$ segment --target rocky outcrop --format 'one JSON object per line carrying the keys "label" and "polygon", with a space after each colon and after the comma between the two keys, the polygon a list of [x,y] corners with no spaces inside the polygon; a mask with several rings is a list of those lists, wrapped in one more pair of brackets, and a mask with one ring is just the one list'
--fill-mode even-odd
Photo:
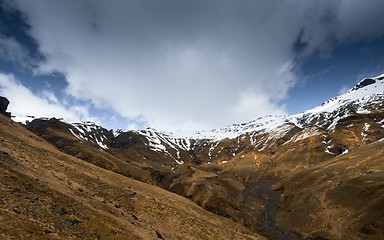
{"label": "rocky outcrop", "polygon": [[368,85],[376,83],[377,82],[373,79],[369,78],[365,78],[354,87],[354,90],[356,90],[363,87],[368,86]]}
{"label": "rocky outcrop", "polygon": [[10,102],[6,97],[0,96],[0,114],[7,115],[5,116],[11,117],[11,113],[10,112],[6,112],[8,106]]}

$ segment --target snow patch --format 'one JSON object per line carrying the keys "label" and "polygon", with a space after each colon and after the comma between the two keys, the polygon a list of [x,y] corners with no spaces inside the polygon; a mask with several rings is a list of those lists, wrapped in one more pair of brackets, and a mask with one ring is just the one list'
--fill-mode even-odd
{"label": "snow patch", "polygon": [[180,160],[180,161],[175,159],[176,163],[180,165],[184,164],[184,161]]}
{"label": "snow patch", "polygon": [[331,150],[329,149],[331,149],[335,146],[333,145],[327,147],[326,148],[325,152],[330,154],[334,155],[334,153],[329,151]]}
{"label": "snow patch", "polygon": [[362,140],[362,142],[366,142],[365,141],[367,137],[370,126],[370,124],[366,123],[365,122],[361,132]]}
{"label": "snow patch", "polygon": [[321,133],[318,129],[318,128],[315,127],[313,128],[304,129],[304,130],[300,132],[291,139],[292,140],[295,142],[306,139],[307,138],[318,135],[322,134]]}
{"label": "snow patch", "polygon": [[83,122],[81,123],[73,123],[69,124],[72,128],[73,129],[69,128],[69,130],[76,138],[96,144],[102,149],[106,150],[108,147],[105,142],[107,139],[103,132],[104,130],[99,126],[92,122]]}
{"label": "snow patch", "polygon": [[341,154],[341,155],[345,154],[349,152],[349,149],[347,147]]}

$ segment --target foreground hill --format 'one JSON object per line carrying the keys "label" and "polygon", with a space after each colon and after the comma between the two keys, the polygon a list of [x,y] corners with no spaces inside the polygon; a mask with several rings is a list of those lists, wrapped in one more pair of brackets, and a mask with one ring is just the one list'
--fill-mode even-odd
{"label": "foreground hill", "polygon": [[262,239],[262,237],[227,219],[205,211],[189,200],[158,187],[134,180],[88,163],[59,151],[53,146],[5,116],[0,115],[0,225],[0,239],[213,239]]}

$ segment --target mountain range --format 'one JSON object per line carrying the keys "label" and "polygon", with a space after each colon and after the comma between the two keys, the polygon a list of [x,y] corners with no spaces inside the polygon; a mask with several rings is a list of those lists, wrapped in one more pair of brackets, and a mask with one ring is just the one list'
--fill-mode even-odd
{"label": "mountain range", "polygon": [[165,132],[150,128],[139,130],[108,130],[91,122],[69,123],[59,119],[39,119],[16,117],[15,122],[1,115],[1,132],[0,159],[2,216],[0,220],[0,236],[6,239],[96,239],[288,239],[384,239],[384,74],[376,77],[363,79],[346,93],[328,100],[319,106],[299,114],[280,116],[265,116],[249,122],[208,131],[186,132]]}

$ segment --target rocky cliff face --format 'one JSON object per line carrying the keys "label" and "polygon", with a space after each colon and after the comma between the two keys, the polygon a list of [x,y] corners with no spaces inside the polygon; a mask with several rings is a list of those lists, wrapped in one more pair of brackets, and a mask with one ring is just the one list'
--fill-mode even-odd
{"label": "rocky cliff face", "polygon": [[[244,124],[236,124],[224,128],[187,134],[180,132],[168,133],[149,128],[144,130],[122,132],[118,134],[91,123],[65,123],[56,119],[47,120],[41,119],[34,120],[25,127],[49,141],[62,151],[83,160],[133,179],[152,184],[190,199],[205,209],[238,222],[255,232],[261,233],[273,239],[299,239],[304,238],[331,239],[359,239],[366,237],[379,239],[384,236],[382,231],[384,211],[376,211],[378,204],[383,201],[380,180],[384,175],[384,169],[380,161],[370,160],[369,151],[378,159],[382,159],[384,132],[384,75],[364,79],[348,92],[329,100],[318,107],[296,115],[286,116],[266,116]],[[349,198],[357,199],[368,204],[363,206],[346,204],[344,200]],[[365,191],[366,186],[371,190]]]}

